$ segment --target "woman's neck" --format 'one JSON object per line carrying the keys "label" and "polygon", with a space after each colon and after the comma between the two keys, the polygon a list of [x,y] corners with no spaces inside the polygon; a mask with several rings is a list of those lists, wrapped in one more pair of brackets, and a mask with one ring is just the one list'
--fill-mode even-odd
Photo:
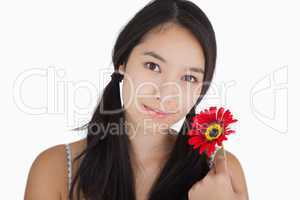
{"label": "woman's neck", "polygon": [[144,169],[147,167],[155,167],[153,168],[160,167],[164,163],[172,150],[177,137],[172,130],[168,129],[163,131],[153,131],[147,130],[143,127],[135,126],[136,128],[131,128],[127,130],[129,136],[130,146],[130,154],[134,167],[140,169],[140,168]]}

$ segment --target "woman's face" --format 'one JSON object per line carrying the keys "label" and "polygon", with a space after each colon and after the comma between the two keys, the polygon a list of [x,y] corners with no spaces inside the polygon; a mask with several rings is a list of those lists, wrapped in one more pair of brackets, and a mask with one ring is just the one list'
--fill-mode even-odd
{"label": "woman's face", "polygon": [[[131,122],[140,126],[161,131],[165,130],[183,118],[195,104],[201,92],[202,83],[204,75],[204,69],[205,63],[203,50],[197,39],[186,29],[175,24],[167,23],[161,31],[157,28],[152,30],[144,37],[142,42],[137,45],[132,51],[127,62],[126,66],[120,65],[120,72],[124,74],[122,93],[122,97],[124,105],[126,118]],[[161,112],[154,112],[150,109],[156,109]],[[144,108],[144,106],[148,107],[148,110]]]}

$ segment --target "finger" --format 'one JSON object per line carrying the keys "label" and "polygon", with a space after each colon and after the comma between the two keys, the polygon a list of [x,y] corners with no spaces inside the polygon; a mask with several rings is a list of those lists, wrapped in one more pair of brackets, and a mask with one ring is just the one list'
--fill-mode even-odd
{"label": "finger", "polygon": [[215,172],[216,174],[221,173],[227,173],[228,171],[227,161],[226,156],[226,150],[225,152],[223,145],[222,148],[217,151],[214,162],[215,164]]}

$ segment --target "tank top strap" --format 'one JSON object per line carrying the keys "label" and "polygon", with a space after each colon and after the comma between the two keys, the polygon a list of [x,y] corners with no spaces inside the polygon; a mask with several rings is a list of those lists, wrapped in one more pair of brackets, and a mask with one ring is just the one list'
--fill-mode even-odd
{"label": "tank top strap", "polygon": [[70,191],[71,184],[72,178],[72,156],[71,147],[69,143],[66,143],[65,145],[67,157],[67,166],[68,182],[68,191]]}

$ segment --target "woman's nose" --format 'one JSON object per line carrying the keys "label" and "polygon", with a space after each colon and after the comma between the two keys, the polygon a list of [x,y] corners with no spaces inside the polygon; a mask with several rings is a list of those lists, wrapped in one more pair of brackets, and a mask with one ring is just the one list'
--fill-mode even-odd
{"label": "woman's nose", "polygon": [[158,94],[157,94],[161,99],[168,98],[175,96],[179,96],[178,95],[180,92],[180,88],[178,84],[179,83],[173,82],[165,82],[161,84],[160,84],[157,91]]}
{"label": "woman's nose", "polygon": [[164,83],[159,86],[156,91],[155,95],[154,95],[156,100],[159,101],[160,104],[172,109],[176,109],[180,95],[180,89],[176,83],[168,82],[170,83]]}

